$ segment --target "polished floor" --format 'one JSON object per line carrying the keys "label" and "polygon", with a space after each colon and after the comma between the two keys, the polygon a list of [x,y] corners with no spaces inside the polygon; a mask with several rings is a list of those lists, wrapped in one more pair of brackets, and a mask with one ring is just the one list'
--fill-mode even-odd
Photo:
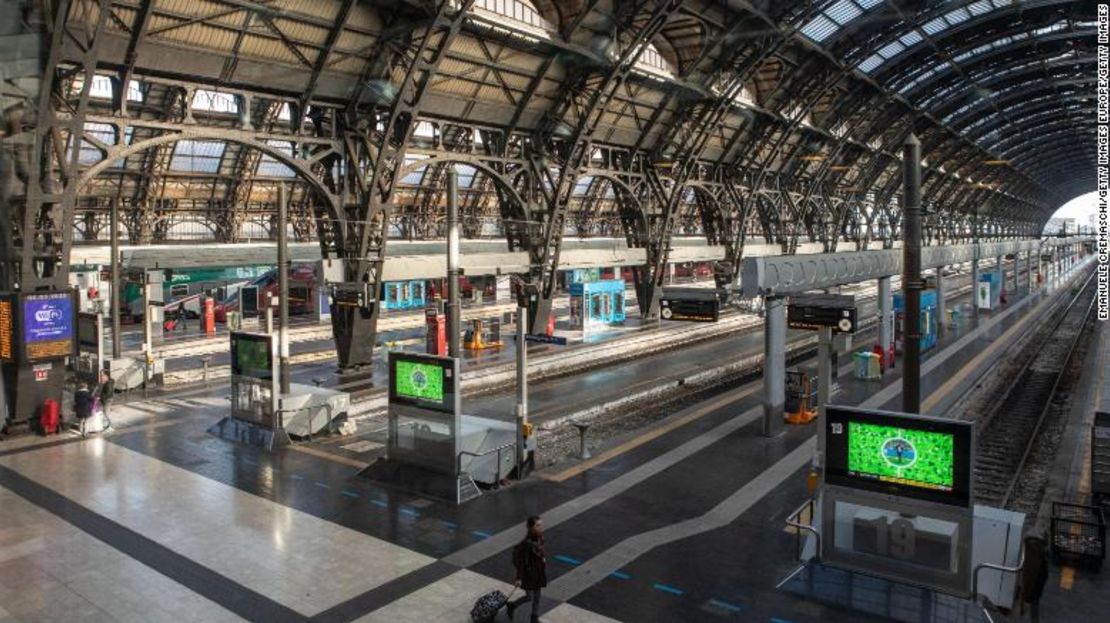
{"label": "polished floor", "polygon": [[[794,535],[784,529],[784,517],[807,497],[804,473],[812,454],[814,426],[793,427],[776,439],[761,438],[758,381],[671,415],[661,423],[665,434],[643,437],[623,451],[531,479],[457,508],[391,490],[356,476],[356,465],[297,447],[271,454],[218,439],[205,431],[227,408],[222,392],[200,388],[116,407],[116,431],[98,437],[16,438],[0,442],[0,621],[446,621],[466,621],[473,600],[490,589],[511,592],[509,550],[522,534],[521,521],[531,513],[545,518],[550,563],[542,621],[748,621],[796,623],[902,620],[892,612],[866,615],[834,603],[823,603],[775,588],[795,568]],[[939,414],[966,388],[960,382],[991,363],[990,347],[1034,318],[1048,299],[1040,293],[1012,299],[1007,307],[950,330],[923,364],[923,394]],[[842,365],[840,402],[883,408],[899,400],[898,368],[881,381],[855,381]],[[1098,596],[1081,576],[1074,589]]]}

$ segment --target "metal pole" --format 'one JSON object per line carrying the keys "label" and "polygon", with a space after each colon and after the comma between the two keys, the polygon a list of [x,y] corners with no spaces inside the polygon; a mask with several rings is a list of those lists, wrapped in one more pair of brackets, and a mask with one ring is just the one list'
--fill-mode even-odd
{"label": "metal pole", "polygon": [[944,336],[947,328],[946,291],[946,286],[943,273],[943,266],[936,268],[935,277],[936,284],[937,316],[938,336]]}
{"label": "metal pole", "polygon": [[517,414],[517,442],[516,455],[517,475],[518,479],[523,477],[522,471],[525,459],[524,444],[524,428],[527,423],[528,411],[527,388],[527,352],[526,329],[528,314],[527,306],[518,307],[516,322],[517,348]]}
{"label": "metal pole", "polygon": [[920,141],[911,133],[904,144],[903,157],[903,216],[904,220],[903,241],[903,287],[905,294],[905,325],[903,389],[903,412],[920,413],[920,348],[921,334],[920,301],[924,284],[921,277],[921,168]]}
{"label": "metal pole", "polygon": [[278,272],[279,294],[279,368],[280,390],[282,394],[288,394],[290,390],[290,360],[288,334],[289,316],[289,272],[291,268],[288,252],[288,195],[285,184],[278,184]]}
{"label": "metal pole", "polygon": [[764,375],[763,424],[762,431],[764,436],[771,437],[776,436],[783,432],[784,424],[785,388],[784,389],[785,362],[786,310],[784,298],[770,296],[765,298],[765,358]]}
{"label": "metal pole", "polygon": [[978,293],[980,274],[980,269],[978,255],[979,251],[976,248],[976,258],[972,260],[971,267],[971,281],[973,298],[972,299],[972,308],[974,317],[978,318],[980,314],[978,302]]}
{"label": "metal pole", "polygon": [[460,250],[459,233],[459,219],[457,195],[458,183],[457,172],[452,165],[448,172],[448,191],[447,195],[448,211],[447,217],[448,235],[448,248],[447,269],[448,291],[447,319],[448,327],[448,349],[450,357],[456,358],[460,356],[459,255]]}
{"label": "metal pole", "polygon": [[887,368],[892,356],[893,342],[893,331],[894,319],[892,299],[891,280],[890,275],[878,278],[878,302],[880,315],[879,342],[884,354],[883,369]]}
{"label": "metal pole", "polygon": [[121,286],[122,276],[120,272],[119,227],[119,200],[113,200],[111,204],[110,219],[110,251],[111,255],[110,264],[111,281],[110,286],[110,310],[112,321],[112,356],[114,360],[120,358],[122,349],[121,344],[120,324],[121,304]]}
{"label": "metal pole", "polygon": [[826,443],[825,429],[826,425],[826,406],[829,402],[833,372],[832,367],[832,327],[820,327],[818,331],[818,436],[817,455],[814,463],[815,467],[823,467]]}

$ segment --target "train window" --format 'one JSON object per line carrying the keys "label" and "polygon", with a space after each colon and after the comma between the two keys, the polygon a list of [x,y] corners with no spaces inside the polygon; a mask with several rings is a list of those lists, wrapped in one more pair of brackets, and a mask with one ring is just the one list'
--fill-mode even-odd
{"label": "train window", "polygon": [[189,288],[187,284],[179,284],[171,286],[171,296],[176,297],[181,297],[189,295]]}

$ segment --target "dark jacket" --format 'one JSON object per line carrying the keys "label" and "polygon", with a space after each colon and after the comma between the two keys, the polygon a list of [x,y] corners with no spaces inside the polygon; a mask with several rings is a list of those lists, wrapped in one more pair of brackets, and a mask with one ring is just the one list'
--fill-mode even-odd
{"label": "dark jacket", "polygon": [[547,583],[546,572],[546,554],[542,535],[537,538],[529,535],[514,548],[513,562],[516,569],[516,579],[520,581],[521,590],[536,590],[546,587]]}
{"label": "dark jacket", "polygon": [[74,395],[74,400],[75,416],[79,419],[86,419],[91,417],[92,411],[93,399],[91,394],[88,389],[78,389]]}
{"label": "dark jacket", "polygon": [[94,391],[93,396],[98,399],[103,407],[107,407],[114,395],[114,379],[109,378],[107,381],[98,385]]}

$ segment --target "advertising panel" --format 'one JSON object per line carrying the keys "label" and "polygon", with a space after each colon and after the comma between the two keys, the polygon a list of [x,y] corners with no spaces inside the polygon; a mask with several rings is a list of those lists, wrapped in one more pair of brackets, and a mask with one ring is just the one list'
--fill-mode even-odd
{"label": "advertising panel", "polygon": [[40,294],[27,294],[22,297],[22,333],[25,357],[28,361],[61,358],[71,355],[73,349],[75,317],[72,292],[52,292]]}

